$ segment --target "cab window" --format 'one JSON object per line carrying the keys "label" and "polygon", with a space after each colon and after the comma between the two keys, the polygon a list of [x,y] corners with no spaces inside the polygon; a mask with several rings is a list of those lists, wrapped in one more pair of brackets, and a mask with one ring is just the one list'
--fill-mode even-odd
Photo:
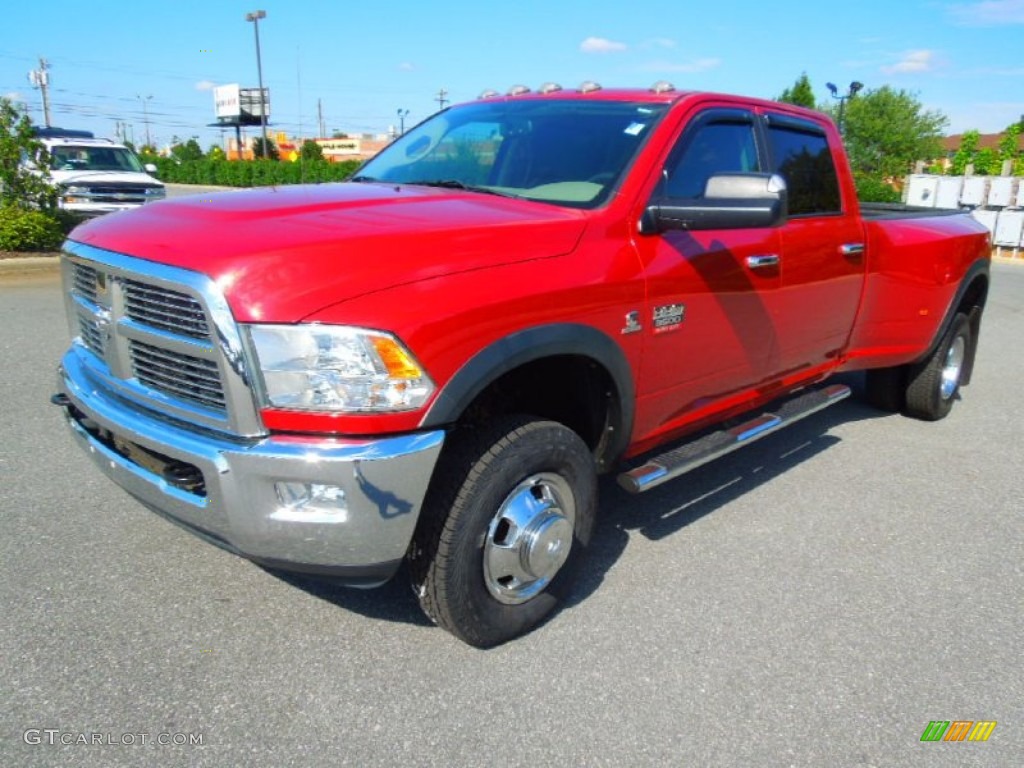
{"label": "cab window", "polygon": [[678,153],[665,167],[663,193],[672,198],[699,198],[703,196],[708,179],[716,173],[741,172],[757,172],[759,168],[753,125],[749,122],[713,122],[699,126],[682,137]]}

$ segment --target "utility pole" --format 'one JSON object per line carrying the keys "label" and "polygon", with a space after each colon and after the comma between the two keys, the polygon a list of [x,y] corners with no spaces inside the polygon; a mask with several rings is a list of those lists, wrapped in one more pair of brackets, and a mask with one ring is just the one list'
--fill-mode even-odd
{"label": "utility pole", "polygon": [[255,42],[258,73],[258,83],[260,98],[260,116],[262,131],[262,154],[265,159],[269,156],[268,151],[267,126],[266,119],[266,102],[263,84],[261,56],[259,34],[259,20],[266,18],[266,12],[263,10],[257,10],[246,14],[245,20],[254,24]]}
{"label": "utility pole", "polygon": [[49,83],[48,76],[49,63],[46,59],[40,57],[39,62],[39,69],[30,71],[27,75],[32,86],[41,90],[44,116],[44,122],[46,127],[52,127],[48,90]]}
{"label": "utility pole", "polygon": [[397,115],[399,119],[400,123],[399,136],[404,135],[405,131],[404,126],[405,118],[410,114],[408,109],[403,110],[401,108],[397,110]]}
{"label": "utility pole", "polygon": [[144,123],[146,131],[146,146],[153,147],[150,132],[147,102],[153,98],[152,94],[143,97],[141,94],[137,94],[137,98],[142,102],[144,113]]}
{"label": "utility pole", "polygon": [[322,104],[322,100],[318,97],[318,132],[321,139],[325,138],[325,125],[323,117]]}
{"label": "utility pole", "polygon": [[439,104],[439,110],[443,110],[448,102],[449,100],[446,98],[448,94],[448,90],[442,87],[439,91],[436,100]]}

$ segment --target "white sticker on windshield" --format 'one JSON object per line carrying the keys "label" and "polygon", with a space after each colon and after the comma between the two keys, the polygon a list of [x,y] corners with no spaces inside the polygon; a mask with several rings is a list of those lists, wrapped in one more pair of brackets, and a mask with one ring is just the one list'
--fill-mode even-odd
{"label": "white sticker on windshield", "polygon": [[627,135],[636,136],[642,132],[646,126],[646,124],[638,122],[633,122],[624,131]]}

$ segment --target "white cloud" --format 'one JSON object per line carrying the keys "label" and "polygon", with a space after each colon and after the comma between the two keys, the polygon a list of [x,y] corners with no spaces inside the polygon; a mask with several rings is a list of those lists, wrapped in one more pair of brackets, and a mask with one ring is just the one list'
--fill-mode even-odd
{"label": "white cloud", "polygon": [[1024,24],[1024,0],[984,0],[980,2],[964,3],[950,6],[948,10],[955,21],[963,26],[995,26],[1009,24]]}
{"label": "white cloud", "polygon": [[3,94],[2,97],[3,98],[13,102],[21,102],[25,100],[24,96],[20,93],[16,91],[12,91]]}
{"label": "white cloud", "polygon": [[403,62],[398,65],[398,70],[404,72],[411,72],[416,70],[416,66],[410,62]]}
{"label": "white cloud", "polygon": [[905,53],[900,61],[893,65],[881,67],[881,71],[886,74],[895,74],[918,73],[931,71],[934,67],[934,52],[929,50],[922,49],[909,51]]}
{"label": "white cloud", "polygon": [[641,47],[646,49],[657,48],[671,49],[675,48],[677,44],[675,40],[670,38],[659,37],[648,40],[643,43]]}
{"label": "white cloud", "polygon": [[580,50],[585,53],[597,53],[602,54],[620,52],[627,50],[627,45],[623,43],[614,41],[599,37],[587,37],[580,45]]}
{"label": "white cloud", "polygon": [[642,71],[651,72],[682,73],[697,73],[707,71],[719,67],[722,62],[720,58],[701,58],[685,62],[670,62],[660,61],[647,64],[642,67]]}
{"label": "white cloud", "polygon": [[203,80],[195,83],[195,89],[199,91],[210,91],[217,87],[217,83],[207,80]]}

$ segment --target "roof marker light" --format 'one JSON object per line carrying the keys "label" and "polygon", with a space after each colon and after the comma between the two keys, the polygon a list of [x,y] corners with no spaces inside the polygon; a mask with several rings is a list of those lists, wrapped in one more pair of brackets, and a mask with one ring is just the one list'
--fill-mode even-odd
{"label": "roof marker light", "polygon": [[495,97],[500,95],[500,93],[493,89],[487,89],[480,93],[477,99],[487,99]]}
{"label": "roof marker light", "polygon": [[514,85],[508,90],[507,94],[510,96],[518,96],[530,93],[530,87],[523,85]]}
{"label": "roof marker light", "polygon": [[551,82],[546,82],[540,87],[539,92],[543,94],[547,94],[557,92],[562,90],[562,86],[557,83]]}
{"label": "roof marker light", "polygon": [[598,83],[594,81],[584,81],[578,88],[579,92],[584,93],[588,93],[597,91],[601,90],[602,86]]}
{"label": "roof marker light", "polygon": [[676,90],[673,84],[667,81],[661,80],[653,84],[650,90],[655,93],[663,93],[672,92]]}

